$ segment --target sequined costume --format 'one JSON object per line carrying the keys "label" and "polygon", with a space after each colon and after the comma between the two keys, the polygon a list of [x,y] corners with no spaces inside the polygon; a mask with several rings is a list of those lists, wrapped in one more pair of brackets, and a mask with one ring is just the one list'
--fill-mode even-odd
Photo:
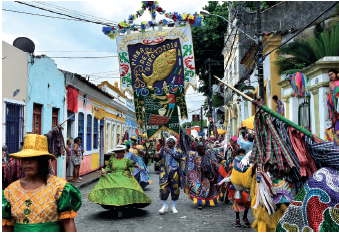
{"label": "sequined costume", "polygon": [[166,200],[171,192],[172,200],[178,200],[180,193],[180,188],[184,188],[184,177],[181,164],[181,160],[183,157],[182,151],[179,149],[169,149],[166,153],[164,148],[163,146],[160,150],[159,156],[156,160],[160,161],[159,186],[160,184],[160,200]]}
{"label": "sequined costume", "polygon": [[[210,151],[206,150],[210,160],[213,177],[207,177],[204,173],[202,167],[202,163],[203,157],[198,154],[198,152],[190,151],[186,159],[186,169],[185,173],[186,175],[185,192],[193,202],[194,204],[202,206],[215,206],[220,202],[223,195],[220,191],[219,187],[217,183],[219,176],[219,166],[216,159]],[[203,156],[207,156],[206,154]]]}
{"label": "sequined costume", "polygon": [[294,200],[287,209],[286,212],[280,220],[275,231],[281,232],[292,231],[332,232],[339,232],[339,171],[331,168],[321,168],[320,170],[316,171],[310,179],[306,183],[302,189],[298,193]]}
{"label": "sequined costume", "polygon": [[2,197],[2,226],[14,226],[14,231],[35,232],[41,232],[52,231],[56,232],[61,231],[61,219],[75,218],[82,204],[80,191],[74,186],[72,184],[61,178],[50,175],[47,179],[47,183],[35,190],[26,190],[22,188],[20,180],[17,181],[8,186],[3,192]]}

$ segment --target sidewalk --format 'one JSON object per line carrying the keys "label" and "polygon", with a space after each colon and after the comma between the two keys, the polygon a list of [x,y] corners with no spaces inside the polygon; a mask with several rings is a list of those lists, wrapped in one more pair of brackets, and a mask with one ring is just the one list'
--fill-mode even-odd
{"label": "sidewalk", "polygon": [[71,183],[76,187],[79,189],[80,189],[98,181],[101,176],[99,172],[97,171],[93,171],[95,172],[92,172],[83,176],[80,177],[83,179],[79,180],[82,182],[78,183],[74,182],[71,181],[72,177],[67,177],[67,181]]}

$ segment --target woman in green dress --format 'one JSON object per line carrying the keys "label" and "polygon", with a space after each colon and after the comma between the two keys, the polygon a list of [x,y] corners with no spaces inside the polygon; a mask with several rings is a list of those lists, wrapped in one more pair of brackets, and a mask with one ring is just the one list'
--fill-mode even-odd
{"label": "woman in green dress", "polygon": [[108,165],[104,171],[103,169],[102,176],[99,181],[91,191],[88,197],[89,201],[100,204],[105,208],[116,208],[118,211],[118,217],[122,217],[122,209],[125,207],[130,207],[143,208],[151,204],[151,199],[146,195],[136,179],[134,177],[132,174],[134,167],[134,162],[128,158],[124,157],[125,146],[119,145],[117,149],[113,150],[117,156],[110,159]]}

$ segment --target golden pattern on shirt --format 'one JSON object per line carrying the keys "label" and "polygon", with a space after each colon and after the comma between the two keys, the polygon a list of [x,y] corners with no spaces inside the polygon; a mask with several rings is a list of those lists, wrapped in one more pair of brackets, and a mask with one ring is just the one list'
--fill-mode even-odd
{"label": "golden pattern on shirt", "polygon": [[[138,150],[136,149],[130,148],[129,152],[133,153],[137,156],[140,156]],[[135,146],[140,150],[144,150],[144,147],[140,145]]]}
{"label": "golden pattern on shirt", "polygon": [[24,190],[21,185],[19,180],[13,183],[5,190],[4,194],[6,199],[11,205],[11,212],[12,218],[16,219],[16,223],[42,223],[59,221],[59,214],[57,210],[57,202],[59,199],[65,185],[66,185],[67,181],[61,178],[53,176],[49,176],[47,183],[48,184],[34,190]]}

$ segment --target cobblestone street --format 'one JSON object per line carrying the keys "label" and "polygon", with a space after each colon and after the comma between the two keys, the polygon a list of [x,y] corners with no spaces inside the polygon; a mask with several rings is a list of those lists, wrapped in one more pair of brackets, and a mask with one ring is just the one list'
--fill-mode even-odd
{"label": "cobblestone street", "polygon": [[[99,205],[88,201],[88,194],[96,183],[90,185],[81,189],[83,203],[78,215],[75,219],[76,226],[78,231],[141,231],[162,231],[166,232],[189,231],[205,232],[216,231],[233,231],[237,232],[254,231],[252,228],[245,228],[242,219],[240,228],[234,227],[235,219],[235,213],[232,209],[232,204],[227,204],[221,203],[215,207],[207,207],[202,210],[199,210],[193,206],[193,203],[181,189],[180,197],[176,206],[179,213],[174,215],[170,210],[161,216],[158,211],[163,204],[159,198],[158,184],[159,178],[158,174],[155,174],[152,165],[151,172],[152,184],[146,187],[145,193],[152,199],[152,204],[143,209],[125,209],[123,218],[117,218],[117,211],[110,211],[106,210]],[[252,225],[254,219],[252,210],[250,209],[248,217]],[[169,207],[173,204],[170,199],[168,202]]]}

